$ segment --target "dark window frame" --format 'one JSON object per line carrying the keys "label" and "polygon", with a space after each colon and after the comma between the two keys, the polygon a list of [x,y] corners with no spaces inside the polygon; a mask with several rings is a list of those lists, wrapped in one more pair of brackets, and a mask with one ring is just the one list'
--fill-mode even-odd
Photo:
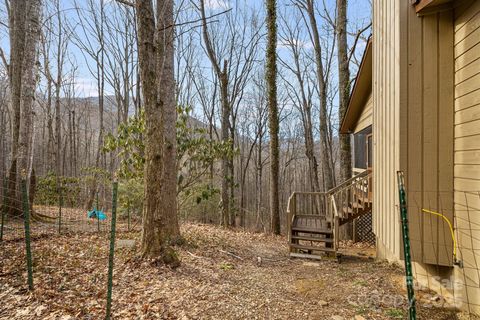
{"label": "dark window frame", "polygon": [[372,134],[372,127],[371,125],[354,134],[354,168],[363,169],[367,169],[368,163],[367,155],[368,149],[367,151],[368,145],[368,136]]}

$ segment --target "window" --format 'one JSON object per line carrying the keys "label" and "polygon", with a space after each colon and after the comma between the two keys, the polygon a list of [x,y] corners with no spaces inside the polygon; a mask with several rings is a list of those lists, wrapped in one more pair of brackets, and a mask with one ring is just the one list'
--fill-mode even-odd
{"label": "window", "polygon": [[371,159],[371,140],[372,126],[370,126],[354,134],[354,167],[361,169],[366,169],[371,166],[371,161],[368,160]]}

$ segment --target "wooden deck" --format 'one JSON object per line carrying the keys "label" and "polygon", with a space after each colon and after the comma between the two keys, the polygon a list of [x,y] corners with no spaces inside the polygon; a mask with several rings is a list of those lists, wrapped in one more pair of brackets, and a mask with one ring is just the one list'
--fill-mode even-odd
{"label": "wooden deck", "polygon": [[325,193],[315,192],[294,192],[290,197],[287,210],[288,214],[289,230],[288,238],[290,250],[290,256],[295,257],[320,259],[322,254],[337,254],[338,248],[338,232],[340,226],[372,211],[371,181],[371,171],[366,171],[346,181],[337,187]]}

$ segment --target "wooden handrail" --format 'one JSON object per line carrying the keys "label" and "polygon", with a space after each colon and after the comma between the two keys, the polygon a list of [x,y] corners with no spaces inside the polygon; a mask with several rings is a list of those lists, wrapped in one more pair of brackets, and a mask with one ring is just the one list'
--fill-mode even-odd
{"label": "wooden handrail", "polygon": [[294,217],[296,214],[296,192],[293,192],[291,196],[289,198],[287,208],[287,231],[288,241],[290,244],[291,238],[291,229],[292,221]]}
{"label": "wooden handrail", "polygon": [[332,194],[339,190],[349,186],[353,183],[352,182],[361,178],[368,176],[371,172],[370,170],[366,170],[354,176],[347,180],[346,180],[339,185],[331,189],[326,192],[328,194]]}
{"label": "wooden handrail", "polygon": [[[287,220],[288,240],[291,241],[291,231],[292,223],[298,213],[297,210],[297,200],[298,196],[306,196],[307,200],[312,198],[314,205],[310,204],[311,209],[307,201],[307,210],[314,209],[316,210],[306,214],[317,214],[323,216],[335,226],[339,220],[348,217],[349,213],[345,214],[344,208],[354,213],[358,213],[361,209],[360,202],[364,204],[368,203],[372,199],[369,199],[370,179],[372,174],[372,170],[366,170],[345,181],[336,187],[324,192],[296,191],[292,193],[288,200],[287,211]],[[300,202],[300,209],[305,211],[305,201]]]}
{"label": "wooden handrail", "polygon": [[[345,214],[343,208],[347,208],[347,210],[351,210],[355,213],[358,213],[360,209],[359,200],[364,204],[370,201],[369,196],[369,189],[370,179],[372,172],[368,170],[357,175],[346,181],[337,187],[329,191],[328,200],[332,202],[331,208],[333,208],[332,212],[329,213],[333,220],[336,217],[345,218]],[[353,206],[356,202],[357,205]],[[341,210],[338,210],[339,206]]]}

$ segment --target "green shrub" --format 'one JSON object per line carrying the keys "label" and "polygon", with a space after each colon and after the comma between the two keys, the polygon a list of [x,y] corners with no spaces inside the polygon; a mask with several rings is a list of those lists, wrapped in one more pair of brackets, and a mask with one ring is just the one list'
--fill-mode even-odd
{"label": "green shrub", "polygon": [[130,215],[141,215],[142,212],[144,195],[143,180],[142,178],[133,178],[119,181],[118,201],[119,209],[120,216],[126,217],[129,209],[130,211]]}
{"label": "green shrub", "polygon": [[59,191],[62,191],[64,206],[72,207],[76,207],[80,205],[81,183],[81,179],[73,177],[60,177],[61,190],[57,189],[57,178],[53,172],[49,172],[46,176],[41,177],[37,177],[35,197],[34,203],[37,205],[42,205],[55,206],[59,204]]}

